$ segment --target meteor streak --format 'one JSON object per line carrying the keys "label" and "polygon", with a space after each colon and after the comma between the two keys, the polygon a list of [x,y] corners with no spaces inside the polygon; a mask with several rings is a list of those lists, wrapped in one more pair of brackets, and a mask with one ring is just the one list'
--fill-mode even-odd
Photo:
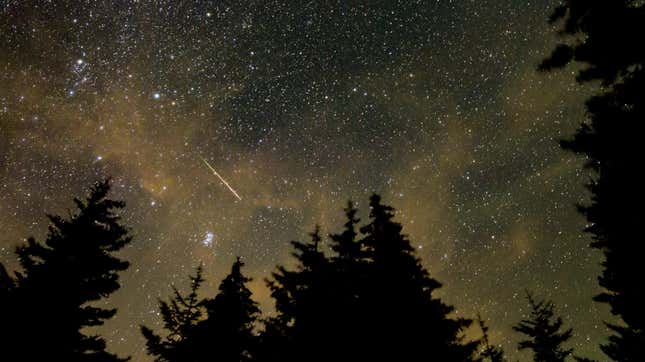
{"label": "meteor streak", "polygon": [[221,182],[232,192],[237,199],[241,201],[242,200],[240,196],[238,194],[227,182],[224,178],[220,176],[218,172],[207,162],[207,160],[202,157],[200,157],[207,167],[212,171],[214,175],[218,177]]}

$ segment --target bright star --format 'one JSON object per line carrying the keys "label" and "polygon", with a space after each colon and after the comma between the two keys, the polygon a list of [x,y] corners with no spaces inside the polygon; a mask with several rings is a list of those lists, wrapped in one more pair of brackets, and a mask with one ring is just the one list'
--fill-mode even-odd
{"label": "bright star", "polygon": [[211,232],[207,232],[204,239],[201,242],[203,245],[208,247],[212,246],[214,237],[214,234]]}

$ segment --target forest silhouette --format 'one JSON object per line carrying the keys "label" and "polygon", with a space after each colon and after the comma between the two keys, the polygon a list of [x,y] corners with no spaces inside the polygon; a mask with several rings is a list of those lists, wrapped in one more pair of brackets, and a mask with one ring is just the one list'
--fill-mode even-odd
{"label": "forest silhouette", "polygon": [[[422,264],[401,224],[395,221],[395,210],[374,193],[369,200],[369,219],[364,224],[356,216],[358,211],[350,201],[344,210],[346,220],[340,233],[323,236],[317,226],[309,235],[309,241],[292,241],[295,267],[278,266],[266,280],[275,304],[276,315],[264,318],[248,287],[250,280],[243,272],[244,263],[238,257],[213,297],[202,297],[199,292],[204,280],[201,264],[188,278],[190,287],[185,295],[173,286],[173,294],[166,300],[159,300],[159,313],[164,324],[160,332],[141,325],[148,353],[157,361],[340,361],[382,360],[505,361],[503,350],[490,342],[487,327],[481,317],[477,318],[482,334],[481,338],[467,339],[463,332],[473,324],[473,320],[455,316],[455,308],[434,295],[441,285]],[[85,200],[74,199],[78,210],[67,218],[50,215],[51,225],[44,244],[31,239],[15,249],[23,270],[10,275],[0,263],[2,327],[11,332],[2,339],[2,355],[12,361],[124,361],[129,359],[108,353],[102,336],[85,334],[83,328],[100,325],[117,311],[93,306],[119,288],[118,274],[129,266],[112,254],[131,242],[130,231],[121,223],[117,213],[125,204],[108,198],[110,180],[95,183]],[[528,300],[533,313],[513,328],[527,337],[517,348],[532,350],[536,361],[564,361],[573,351],[564,345],[572,335],[572,329],[561,331],[563,321],[555,315],[553,302],[535,299],[529,294]]]}
{"label": "forest silhouette", "polygon": [[634,205],[644,199],[635,167],[640,158],[639,139],[644,130],[645,108],[645,49],[632,43],[633,39],[643,33],[645,21],[645,8],[642,2],[633,0],[611,1],[584,1],[568,0],[555,9],[550,21],[561,26],[559,34],[562,41],[538,68],[544,71],[552,71],[572,63],[581,65],[577,78],[579,82],[601,82],[601,91],[586,101],[587,118],[572,139],[562,141],[562,147],[586,157],[588,167],[594,171],[595,177],[587,184],[592,196],[590,204],[578,206],[590,225],[585,230],[594,237],[590,247],[603,251],[602,273],[598,280],[603,292],[595,297],[596,301],[607,304],[620,323],[606,323],[613,333],[601,348],[607,356],[616,361],[643,361],[645,341],[645,289],[643,285],[643,269],[640,265],[645,248],[639,228],[643,212],[634,211]]}
{"label": "forest silhouette", "polygon": [[[395,221],[395,210],[375,194],[369,198],[369,219],[362,223],[352,202],[346,205],[342,232],[325,236],[317,226],[306,241],[292,241],[294,267],[279,266],[265,279],[275,306],[275,316],[263,316],[248,286],[250,280],[243,272],[244,263],[239,257],[221,282],[216,295],[204,297],[198,292],[204,282],[202,265],[189,277],[190,287],[187,295],[173,287],[173,294],[158,304],[164,328],[157,331],[141,325],[148,354],[158,361],[358,361],[377,360],[406,361],[506,361],[505,352],[489,339],[489,328],[480,316],[473,320],[454,313],[457,307],[447,304],[435,295],[442,284],[425,268],[399,222]],[[598,283],[604,289],[594,300],[607,304],[618,322],[606,322],[608,340],[600,347],[609,359],[622,362],[645,361],[645,291],[640,263],[645,248],[638,230],[641,212],[633,211],[634,204],[642,199],[639,177],[635,176],[639,139],[643,132],[645,81],[643,70],[645,48],[633,42],[633,37],[644,32],[645,9],[640,1],[589,1],[567,0],[555,10],[550,21],[560,27],[561,44],[537,67],[542,71],[554,71],[575,62],[583,65],[576,78],[581,82],[599,81],[604,87],[586,103],[588,117],[573,138],[562,141],[562,148],[583,155],[594,175],[588,185],[592,202],[577,207],[588,222],[587,231],[592,237],[591,247],[600,250],[604,257]],[[10,273],[0,262],[0,322],[4,331],[0,346],[0,359],[10,361],[128,361],[107,351],[104,337],[85,333],[87,327],[101,326],[118,311],[98,306],[120,287],[119,276],[130,264],[114,254],[132,241],[131,233],[118,216],[125,202],[109,199],[110,180],[94,183],[85,199],[74,199],[77,210],[66,217],[49,215],[50,227],[44,242],[30,238],[14,250],[21,268]],[[576,355],[568,343],[575,330],[565,327],[552,302],[526,292],[530,313],[512,328],[523,337],[516,348],[530,351],[534,361],[592,361]],[[464,331],[477,326],[481,332],[479,338],[466,338]]]}

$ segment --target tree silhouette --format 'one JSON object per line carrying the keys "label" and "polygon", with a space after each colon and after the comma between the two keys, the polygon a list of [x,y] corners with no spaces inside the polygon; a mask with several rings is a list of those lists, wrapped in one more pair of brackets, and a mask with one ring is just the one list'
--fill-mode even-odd
{"label": "tree silhouette", "polygon": [[184,296],[173,286],[173,298],[169,301],[160,301],[160,310],[164,325],[165,335],[161,337],[148,328],[142,325],[141,330],[147,341],[148,353],[153,356],[157,362],[199,362],[220,359],[224,361],[252,361],[259,340],[253,330],[260,312],[256,304],[251,298],[251,292],[246,285],[250,280],[241,273],[243,262],[238,258],[233,264],[231,272],[220,284],[218,294],[212,299],[200,299],[197,294],[204,280],[202,276],[202,266],[198,267],[195,276],[190,276],[191,286],[189,294]]}
{"label": "tree silhouette", "polygon": [[560,317],[555,317],[554,304],[550,301],[544,300],[536,301],[531,294],[527,291],[527,299],[531,308],[530,316],[517,324],[512,328],[516,331],[526,335],[527,339],[521,341],[518,345],[519,350],[529,349],[533,351],[533,360],[536,362],[562,362],[572,353],[572,349],[565,349],[562,345],[570,339],[572,335],[572,328],[562,331],[563,322]]}
{"label": "tree silhouette", "polygon": [[242,274],[241,269],[244,265],[239,256],[234,263],[230,273],[222,282],[219,287],[219,293],[212,299],[207,299],[203,303],[207,313],[207,319],[199,323],[197,333],[201,357],[200,361],[220,360],[225,361],[237,361],[244,362],[254,360],[254,355],[258,346],[258,337],[253,331],[260,313],[257,303],[251,299],[251,292],[246,285],[252,280]]}
{"label": "tree silhouette", "polygon": [[282,343],[278,349],[269,346],[273,353],[267,360],[295,361],[362,360],[412,360],[433,359],[445,361],[465,361],[473,359],[478,342],[464,342],[460,332],[470,324],[470,320],[448,317],[454,309],[431,295],[440,285],[422,266],[406,236],[401,234],[402,226],[393,221],[393,208],[381,204],[379,195],[371,198],[371,222],[360,229],[363,239],[357,239],[355,210],[351,202],[345,210],[347,221],[342,233],[330,235],[332,249],[337,253],[328,258],[322,250],[320,233],[318,227],[311,235],[311,242],[293,242],[297,264],[293,271],[280,266],[269,283],[276,304],[277,316],[267,321],[268,340]]}
{"label": "tree silhouette", "polygon": [[583,67],[578,73],[577,79],[581,82],[600,80],[605,86],[609,86],[632,74],[642,72],[641,67],[645,58],[645,50],[634,45],[632,37],[642,32],[643,21],[645,17],[645,10],[641,1],[637,0],[603,1],[586,1],[566,0],[556,8],[549,19],[550,23],[560,23],[561,27],[558,34],[562,42],[556,46],[551,55],[540,64],[539,69],[548,71],[561,68],[572,62],[579,62]]}
{"label": "tree silhouette", "polygon": [[275,302],[277,315],[266,322],[266,329],[271,333],[280,335],[269,335],[263,340],[272,340],[276,345],[262,347],[271,349],[269,355],[264,357],[273,360],[295,361],[301,360],[321,361],[334,352],[325,347],[325,342],[332,337],[333,329],[338,328],[337,324],[331,323],[332,319],[330,304],[331,291],[330,262],[321,249],[320,227],[316,226],[315,230],[310,234],[311,240],[307,242],[291,241],[295,251],[292,255],[299,261],[296,270],[287,270],[284,266],[279,266],[277,271],[272,274],[272,279],[267,282]]}
{"label": "tree silhouette", "polygon": [[578,362],[598,362],[592,359],[581,357],[576,357],[574,356],[575,361]]}
{"label": "tree silhouette", "polygon": [[2,263],[0,263],[0,311],[5,310],[5,305],[11,293],[15,287],[15,280],[11,277]]}
{"label": "tree silhouette", "polygon": [[432,278],[415,255],[415,251],[406,235],[402,234],[402,226],[393,220],[394,208],[381,204],[381,197],[375,194],[370,197],[370,223],[360,229],[365,236],[361,241],[367,255],[368,266],[367,270],[369,274],[366,280],[367,309],[373,317],[368,323],[366,331],[372,347],[369,352],[373,358],[383,357],[400,360],[418,360],[425,357],[446,361],[465,361],[471,359],[477,347],[477,342],[464,343],[461,332],[471,324],[470,320],[463,318],[450,318],[453,308],[431,294],[442,286],[438,281]]}
{"label": "tree silhouette", "polygon": [[359,221],[361,220],[356,217],[357,210],[350,200],[344,210],[347,220],[344,226],[345,228],[341,234],[331,234],[330,238],[332,242],[331,247],[336,254],[335,258],[341,268],[349,268],[349,264],[361,259],[362,258],[361,249],[361,245],[357,240],[357,232],[356,227]]}
{"label": "tree silhouette", "polygon": [[488,327],[480,316],[478,314],[477,321],[479,326],[482,331],[481,345],[482,347],[480,354],[482,361],[499,362],[505,362],[504,352],[502,348],[498,346],[491,345],[489,338],[488,332],[489,328]]}
{"label": "tree silhouette", "polygon": [[141,326],[141,331],[146,340],[146,346],[149,354],[155,357],[155,361],[160,362],[198,361],[198,352],[196,348],[196,334],[197,324],[201,321],[203,313],[202,300],[198,299],[198,291],[204,280],[202,276],[203,270],[201,265],[197,268],[194,276],[190,276],[190,292],[184,297],[173,285],[173,298],[169,301],[160,300],[158,304],[166,333],[163,337],[156,334],[148,327]]}
{"label": "tree silhouette", "polygon": [[586,101],[589,122],[583,123],[573,139],[561,142],[564,148],[586,156],[588,165],[598,175],[588,185],[592,195],[591,204],[578,207],[589,222],[588,232],[593,235],[592,247],[599,249],[604,253],[603,270],[598,283],[605,289],[595,300],[609,305],[612,313],[621,319],[621,324],[607,324],[615,333],[609,338],[609,343],[600,347],[608,356],[617,361],[640,361],[645,359],[642,347],[645,343],[645,289],[639,281],[645,278],[645,272],[639,267],[645,248],[639,228],[639,213],[632,211],[634,200],[643,200],[642,187],[633,173],[640,161],[640,144],[643,133],[645,78],[643,66],[645,62],[645,49],[632,43],[636,34],[641,34],[645,23],[645,8],[643,2],[634,0],[612,1],[580,1],[568,0],[553,13],[550,21],[562,23],[560,34],[564,40],[540,66],[541,70],[551,70],[562,67],[571,62],[584,64],[577,77],[580,82],[599,80],[604,85],[603,92]]}
{"label": "tree silhouette", "polygon": [[328,317],[331,323],[333,341],[329,341],[336,350],[334,357],[338,358],[345,351],[346,360],[361,360],[365,352],[356,346],[367,346],[369,342],[364,330],[369,320],[373,317],[365,307],[368,302],[363,288],[366,284],[367,272],[367,263],[362,245],[358,239],[358,229],[357,225],[360,220],[356,216],[358,211],[350,200],[345,209],[346,222],[341,233],[329,235],[331,249],[336,253],[330,259],[331,293],[327,307],[331,309]]}
{"label": "tree silhouette", "polygon": [[116,309],[99,308],[93,303],[102,300],[120,287],[118,272],[126,269],[129,263],[112,255],[131,242],[128,230],[122,226],[116,212],[124,207],[124,203],[106,198],[110,188],[109,180],[96,183],[85,200],[74,199],[79,212],[66,219],[58,216],[48,216],[51,223],[44,245],[30,238],[16,250],[22,270],[15,273],[15,279],[8,276],[3,267],[0,275],[3,298],[1,316],[3,327],[7,332],[2,339],[2,352],[12,360],[39,361],[52,360],[59,361],[125,361],[106,351],[105,339],[97,335],[87,335],[82,332],[82,328],[99,326],[115,315]]}

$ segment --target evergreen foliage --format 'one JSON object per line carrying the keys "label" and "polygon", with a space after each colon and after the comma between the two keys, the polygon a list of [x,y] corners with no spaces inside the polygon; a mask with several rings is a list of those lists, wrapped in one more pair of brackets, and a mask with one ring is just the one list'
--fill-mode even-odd
{"label": "evergreen foliage", "polygon": [[297,361],[352,360],[418,360],[429,358],[445,361],[465,361],[473,359],[478,342],[463,342],[462,331],[471,324],[470,320],[450,317],[454,309],[431,294],[442,285],[432,278],[416,256],[408,238],[403,234],[401,225],[393,221],[394,209],[382,204],[379,196],[373,195],[370,200],[370,222],[359,229],[362,237],[358,240],[356,211],[351,202],[345,210],[347,220],[343,232],[329,236],[334,256],[326,256],[321,247],[322,241],[318,227],[311,235],[311,242],[293,242],[297,266],[293,271],[280,266],[268,283],[276,302],[277,316],[267,321],[267,332],[280,334],[285,343],[278,349],[273,349],[269,360]]}
{"label": "evergreen foliage", "polygon": [[482,361],[497,362],[506,362],[503,349],[501,347],[491,344],[488,333],[489,327],[485,323],[482,318],[478,315],[477,321],[483,335],[481,339],[481,344],[482,348],[480,354]]}
{"label": "evergreen foliage", "polygon": [[106,180],[93,185],[86,200],[74,199],[78,211],[67,218],[50,215],[49,232],[43,244],[30,237],[25,244],[18,246],[16,250],[22,270],[15,273],[15,277],[9,276],[4,267],[0,267],[0,282],[2,301],[2,327],[9,332],[2,339],[2,350],[5,355],[12,356],[13,360],[36,361],[52,360],[59,361],[126,361],[106,351],[106,342],[100,335],[87,335],[82,330],[87,327],[99,326],[116,314],[116,309],[98,307],[96,302],[103,300],[120,287],[118,273],[125,270],[129,263],[113,255],[132,241],[128,231],[121,223],[117,212],[125,206],[123,202],[109,199],[110,181]]}
{"label": "evergreen foliage", "polygon": [[593,237],[592,247],[600,250],[604,253],[603,270],[598,282],[604,290],[594,300],[610,305],[612,314],[619,318],[619,323],[607,323],[613,334],[601,349],[615,361],[643,361],[645,357],[642,347],[645,343],[645,289],[642,284],[645,273],[640,266],[640,259],[645,251],[645,246],[640,231],[640,214],[632,210],[634,200],[644,200],[642,188],[634,174],[634,167],[640,160],[640,137],[644,133],[645,105],[642,98],[645,93],[645,49],[634,42],[643,32],[645,21],[645,3],[637,0],[599,0],[589,1],[567,0],[552,13],[551,22],[560,24],[560,35],[562,42],[540,66],[541,70],[554,70],[573,62],[583,65],[577,76],[580,82],[601,81],[603,90],[586,102],[589,120],[585,121],[573,138],[562,142],[564,148],[585,156],[588,166],[597,176],[587,185],[592,194],[591,204],[579,206],[580,212],[589,220],[587,230]]}
{"label": "evergreen foliage", "polygon": [[190,276],[190,293],[184,297],[173,285],[173,298],[168,301],[159,300],[159,309],[167,335],[163,336],[156,335],[149,327],[141,326],[141,331],[146,340],[146,346],[149,354],[155,357],[155,362],[198,361],[195,337],[198,323],[202,320],[203,311],[202,302],[198,297],[198,291],[204,281],[202,276],[203,270],[201,264],[197,269],[194,276]]}
{"label": "evergreen foliage", "polygon": [[149,328],[142,325],[141,331],[147,341],[147,351],[158,362],[203,362],[215,359],[225,361],[253,361],[258,347],[259,338],[253,330],[260,312],[258,306],[251,298],[251,293],[246,284],[251,281],[241,271],[244,263],[238,258],[234,263],[230,272],[220,284],[218,294],[213,298],[199,298],[198,292],[204,281],[202,276],[203,270],[201,266],[197,268],[195,276],[190,276],[191,284],[190,292],[185,296],[173,287],[173,298],[169,301],[160,301],[160,311],[164,324],[164,336],[158,335]]}
{"label": "evergreen foliage", "polygon": [[572,349],[563,347],[563,344],[569,340],[572,336],[572,329],[561,330],[563,326],[563,322],[561,318],[555,316],[555,306],[551,301],[543,300],[536,301],[532,295],[527,292],[527,299],[531,308],[530,316],[517,324],[513,329],[525,335],[527,338],[519,342],[518,350],[530,349],[533,353],[533,360],[536,362],[563,362],[566,358],[572,354]]}

